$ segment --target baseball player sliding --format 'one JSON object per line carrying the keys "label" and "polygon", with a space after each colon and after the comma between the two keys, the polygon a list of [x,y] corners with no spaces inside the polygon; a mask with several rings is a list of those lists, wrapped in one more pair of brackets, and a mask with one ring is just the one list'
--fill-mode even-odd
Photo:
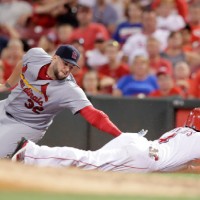
{"label": "baseball player sliding", "polygon": [[112,135],[117,136],[121,134],[121,131],[111,122],[106,114],[101,111],[94,108],[83,91],[76,83],[71,73],[74,67],[78,67],[77,61],[78,61],[80,55],[79,51],[70,45],[61,45],[56,51],[53,57],[49,56],[42,48],[32,48],[24,55],[23,59],[16,67],[14,71],[6,83],[0,85],[0,92],[4,92],[15,86],[8,98],[0,102],[0,158],[9,157],[15,150],[18,142],[24,137],[34,142],[38,142],[44,135],[46,131],[52,122],[54,116],[65,108],[70,110],[74,114],[79,113],[91,124],[97,128]]}
{"label": "baseball player sliding", "polygon": [[138,133],[123,133],[118,137],[112,140],[100,149],[96,151],[85,151],[69,147],[55,147],[39,146],[27,140],[23,139],[12,159],[13,161],[20,160],[27,164],[33,164],[43,166],[73,166],[88,170],[96,169],[104,171],[114,171],[135,172],[139,172],[143,173],[148,172],[162,171],[164,172],[175,171],[186,168],[188,166],[188,162],[196,159],[200,159],[200,147],[199,143],[200,139],[200,108],[193,109],[188,117],[185,127],[176,128],[164,134],[157,140],[153,141],[149,141],[144,137],[145,131],[142,131]]}

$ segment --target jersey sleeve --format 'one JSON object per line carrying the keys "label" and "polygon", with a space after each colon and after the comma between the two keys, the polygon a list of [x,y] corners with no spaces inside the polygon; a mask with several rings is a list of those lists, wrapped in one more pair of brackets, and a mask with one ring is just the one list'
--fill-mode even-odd
{"label": "jersey sleeve", "polygon": [[[87,106],[92,105],[91,103],[84,92],[78,85],[73,82],[70,82],[68,88],[67,88],[64,90],[62,90],[63,104],[62,106],[68,109],[74,114],[75,114],[82,109]],[[65,92],[63,94],[63,91],[67,91]]]}
{"label": "jersey sleeve", "polygon": [[35,63],[36,65],[39,64],[47,63],[51,60],[51,56],[46,53],[42,48],[33,48],[28,51],[27,52],[23,57],[23,65],[26,66],[30,63]]}

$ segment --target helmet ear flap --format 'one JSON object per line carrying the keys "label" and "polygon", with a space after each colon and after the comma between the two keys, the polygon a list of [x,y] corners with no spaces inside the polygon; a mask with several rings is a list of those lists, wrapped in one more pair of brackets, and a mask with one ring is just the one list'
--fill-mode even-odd
{"label": "helmet ear flap", "polygon": [[190,113],[186,122],[185,127],[188,127],[193,129],[197,131],[200,131],[200,108],[194,108]]}

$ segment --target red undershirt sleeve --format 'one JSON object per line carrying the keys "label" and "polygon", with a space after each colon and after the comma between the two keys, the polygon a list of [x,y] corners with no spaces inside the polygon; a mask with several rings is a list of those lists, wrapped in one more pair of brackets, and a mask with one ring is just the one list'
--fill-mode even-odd
{"label": "red undershirt sleeve", "polygon": [[121,133],[121,131],[111,122],[109,118],[104,112],[97,109],[92,106],[87,106],[79,111],[79,112],[86,120],[87,121],[92,125],[98,129],[102,131],[106,132],[114,136],[119,136]]}

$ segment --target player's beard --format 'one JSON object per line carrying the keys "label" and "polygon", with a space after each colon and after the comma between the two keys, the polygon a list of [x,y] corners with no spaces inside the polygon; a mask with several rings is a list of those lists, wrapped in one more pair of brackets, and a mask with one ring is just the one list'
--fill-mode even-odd
{"label": "player's beard", "polygon": [[65,77],[59,75],[59,71],[58,70],[57,65],[54,65],[53,69],[54,75],[57,80],[63,80],[67,77],[63,76]]}

